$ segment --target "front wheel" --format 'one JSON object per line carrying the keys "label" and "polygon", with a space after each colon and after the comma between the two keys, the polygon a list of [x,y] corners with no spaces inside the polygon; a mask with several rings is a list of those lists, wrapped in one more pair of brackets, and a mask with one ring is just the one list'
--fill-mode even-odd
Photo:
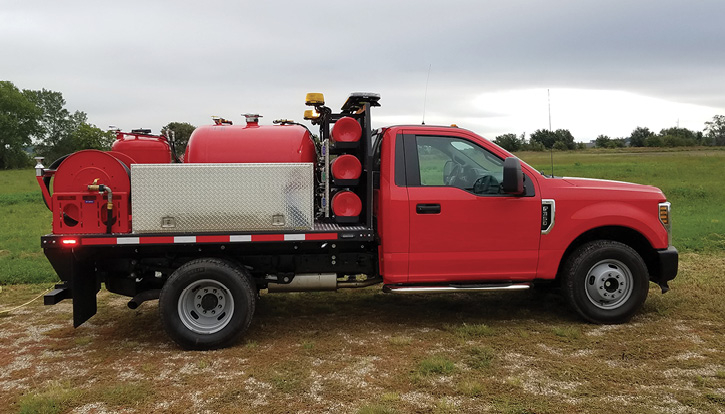
{"label": "front wheel", "polygon": [[563,269],[563,290],[568,301],[576,311],[586,319],[595,323],[619,323],[626,322],[640,309],[647,297],[649,286],[648,270],[640,255],[632,248],[622,243],[608,240],[600,240],[584,244],[571,255]]}
{"label": "front wheel", "polygon": [[236,341],[249,327],[255,308],[255,290],[251,278],[246,269],[224,260],[212,258],[194,260],[185,264],[174,271],[162,289],[159,300],[159,310],[163,326],[168,335],[183,348],[201,350],[225,347]]}

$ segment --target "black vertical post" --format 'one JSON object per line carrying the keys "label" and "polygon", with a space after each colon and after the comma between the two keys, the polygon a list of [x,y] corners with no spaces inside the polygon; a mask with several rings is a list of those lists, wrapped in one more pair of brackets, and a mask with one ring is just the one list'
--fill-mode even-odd
{"label": "black vertical post", "polygon": [[366,174],[366,179],[365,183],[366,187],[366,200],[367,208],[365,222],[367,228],[372,228],[373,224],[373,211],[374,207],[373,202],[373,159],[373,145],[371,137],[371,106],[369,102],[364,102],[364,123],[363,128],[364,142],[363,144],[364,162]]}

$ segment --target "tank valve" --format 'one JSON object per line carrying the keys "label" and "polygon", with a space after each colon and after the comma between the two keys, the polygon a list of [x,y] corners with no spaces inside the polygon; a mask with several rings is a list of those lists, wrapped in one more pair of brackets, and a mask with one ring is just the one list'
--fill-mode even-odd
{"label": "tank valve", "polygon": [[247,113],[241,115],[244,116],[247,123],[247,126],[258,126],[259,120],[262,116],[258,114],[254,114]]}
{"label": "tank valve", "polygon": [[106,206],[107,210],[107,224],[106,222],[107,229],[107,233],[110,234],[112,233],[112,213],[113,209],[112,194],[112,190],[107,186],[103,184],[98,184],[98,179],[95,179],[92,185],[88,185],[88,190],[93,192],[106,193],[107,195],[107,202]]}

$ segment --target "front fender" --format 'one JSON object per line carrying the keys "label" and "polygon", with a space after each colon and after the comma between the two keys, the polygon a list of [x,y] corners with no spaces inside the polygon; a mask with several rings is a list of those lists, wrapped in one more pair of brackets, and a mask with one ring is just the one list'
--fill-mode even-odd
{"label": "front fender", "polygon": [[651,202],[633,203],[631,200],[627,202],[613,201],[590,202],[585,204],[581,202],[557,202],[556,209],[555,225],[549,233],[541,236],[539,265],[537,271],[537,278],[550,279],[555,278],[562,258],[567,249],[577,238],[585,233],[598,228],[609,227],[623,227],[628,228],[642,235],[654,249],[666,249],[668,245],[668,237],[666,231],[658,219],[657,212],[657,204]]}

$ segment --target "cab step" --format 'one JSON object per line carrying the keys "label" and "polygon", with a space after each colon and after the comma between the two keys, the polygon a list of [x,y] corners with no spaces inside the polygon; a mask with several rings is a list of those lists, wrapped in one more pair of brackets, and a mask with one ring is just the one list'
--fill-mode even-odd
{"label": "cab step", "polygon": [[515,291],[528,289],[533,285],[530,283],[506,283],[504,284],[460,284],[438,285],[383,285],[383,292],[387,293],[406,294],[431,293],[456,293],[473,292],[496,291]]}

